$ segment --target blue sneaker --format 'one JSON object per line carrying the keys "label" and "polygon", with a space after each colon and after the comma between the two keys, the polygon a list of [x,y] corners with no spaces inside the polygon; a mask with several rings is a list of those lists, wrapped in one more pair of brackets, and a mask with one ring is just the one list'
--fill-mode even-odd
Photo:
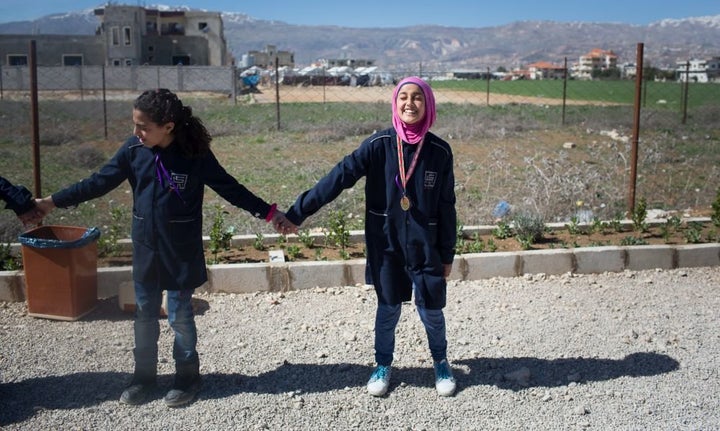
{"label": "blue sneaker", "polygon": [[440,396],[451,396],[454,394],[456,387],[456,382],[452,374],[452,370],[446,358],[441,361],[434,363],[435,379],[435,386],[437,391]]}
{"label": "blue sneaker", "polygon": [[383,396],[388,390],[391,373],[391,367],[389,366],[378,365],[373,372],[367,384],[368,393],[374,396]]}

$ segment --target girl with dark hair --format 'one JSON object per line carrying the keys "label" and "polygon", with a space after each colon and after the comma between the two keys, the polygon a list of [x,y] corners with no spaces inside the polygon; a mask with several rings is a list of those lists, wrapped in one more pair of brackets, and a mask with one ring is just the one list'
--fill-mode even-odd
{"label": "girl with dark hair", "polygon": [[196,350],[197,334],[191,302],[193,290],[208,281],[202,239],[202,208],[205,185],[209,186],[229,203],[273,224],[278,231],[287,223],[283,213],[251,192],[225,171],[210,149],[211,136],[199,118],[172,92],[166,89],[144,91],[135,101],[132,114],[134,133],[99,171],[87,178],[36,202],[44,216],[56,207],[66,208],[106,194],[128,179],[133,195],[132,241],[133,245],[133,273],[136,308],[134,327],[135,345],[134,351],[135,369],[131,383],[119,398],[122,403],[133,405],[143,403],[156,385],[158,357],[159,321],[163,291],[167,291],[167,306],[168,322],[174,333],[173,356],[176,368],[174,384],[163,400],[170,408],[192,402],[200,388],[199,358]]}

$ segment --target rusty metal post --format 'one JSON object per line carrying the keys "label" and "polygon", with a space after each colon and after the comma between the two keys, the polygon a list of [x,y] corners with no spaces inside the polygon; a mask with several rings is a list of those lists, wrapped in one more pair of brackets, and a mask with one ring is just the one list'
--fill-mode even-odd
{"label": "rusty metal post", "polygon": [[690,63],[688,60],[686,63],[685,80],[681,83],[683,92],[682,93],[682,99],[681,103],[682,115],[681,124],[685,125],[687,121],[688,102],[689,84]]}
{"label": "rusty metal post", "polygon": [[642,90],[643,70],[643,59],[644,43],[637,43],[637,56],[636,65],[637,69],[635,84],[634,111],[631,150],[631,157],[630,174],[628,194],[628,214],[632,214],[634,210],[636,194],[637,170],[638,148],[640,125],[640,118]]}
{"label": "rusty metal post", "polygon": [[38,97],[37,68],[36,41],[31,39],[29,47],[30,52],[29,59],[30,91],[31,95],[30,99],[31,117],[31,137],[33,161],[34,187],[34,196],[39,198],[42,197],[42,193],[40,169],[40,149],[39,126]]}
{"label": "rusty metal post", "polygon": [[567,67],[567,57],[564,58],[563,81],[562,107],[562,119],[561,124],[565,126],[566,120],[566,113],[567,91],[568,70]]}
{"label": "rusty metal post", "polygon": [[489,106],[490,104],[490,84],[491,78],[490,69],[491,68],[487,67],[487,75],[486,79],[487,83],[486,88],[486,105]]}
{"label": "rusty metal post", "polygon": [[278,57],[275,57],[275,73],[276,107],[276,112],[277,130],[281,130],[280,113],[280,104],[279,81],[279,61]]}
{"label": "rusty metal post", "polygon": [[106,82],[106,73],[105,66],[103,63],[102,68],[102,90],[103,112],[104,134],[105,141],[108,139],[108,122],[107,105]]}

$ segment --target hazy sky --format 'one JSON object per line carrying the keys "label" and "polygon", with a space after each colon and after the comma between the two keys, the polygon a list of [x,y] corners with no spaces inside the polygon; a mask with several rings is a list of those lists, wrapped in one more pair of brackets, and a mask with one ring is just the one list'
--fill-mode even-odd
{"label": "hazy sky", "polygon": [[[175,6],[181,5],[218,12],[241,12],[258,19],[283,21],[291,24],[308,25],[334,25],[350,27],[401,27],[420,24],[431,24],[462,27],[483,27],[501,25],[520,20],[532,20],[618,22],[633,24],[645,24],[667,18],[679,18],[720,15],[720,0],[602,0],[598,1],[576,0],[503,0],[487,1],[479,0],[417,1],[413,2],[378,0],[274,0],[270,1],[218,0],[181,0],[177,2],[152,2],[136,0],[112,2],[136,6],[151,6],[159,4]],[[30,20],[51,14],[82,10],[105,5],[103,1],[81,0],[0,0],[0,22]]]}

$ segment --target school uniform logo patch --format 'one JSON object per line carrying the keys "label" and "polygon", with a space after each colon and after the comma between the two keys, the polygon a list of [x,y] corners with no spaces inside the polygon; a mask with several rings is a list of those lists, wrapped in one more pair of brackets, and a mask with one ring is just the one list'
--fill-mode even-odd
{"label": "school uniform logo patch", "polygon": [[179,190],[185,190],[188,179],[188,175],[186,174],[171,173],[171,177],[172,181]]}
{"label": "school uniform logo patch", "polygon": [[429,171],[425,171],[424,182],[424,188],[426,189],[430,189],[434,188],[436,182],[437,176],[437,172]]}

